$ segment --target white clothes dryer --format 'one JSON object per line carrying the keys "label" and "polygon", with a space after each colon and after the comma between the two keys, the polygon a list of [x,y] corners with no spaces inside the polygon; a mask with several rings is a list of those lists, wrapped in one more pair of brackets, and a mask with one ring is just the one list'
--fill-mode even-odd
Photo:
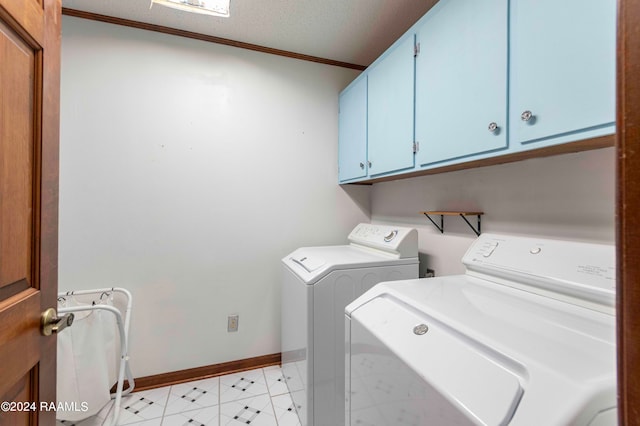
{"label": "white clothes dryer", "polygon": [[338,426],[344,423],[345,343],[344,312],[346,305],[381,281],[409,279],[418,277],[418,248],[417,233],[415,229],[384,225],[360,224],[349,234],[349,245],[300,248],[282,259],[284,271],[282,293],[282,369],[302,426]]}
{"label": "white clothes dryer", "polygon": [[347,359],[346,368],[346,424],[354,426],[451,425],[512,425],[516,426],[617,425],[616,401],[615,248],[609,245],[483,234],[473,244],[462,259],[468,271],[462,275],[379,284],[349,305],[346,310]]}

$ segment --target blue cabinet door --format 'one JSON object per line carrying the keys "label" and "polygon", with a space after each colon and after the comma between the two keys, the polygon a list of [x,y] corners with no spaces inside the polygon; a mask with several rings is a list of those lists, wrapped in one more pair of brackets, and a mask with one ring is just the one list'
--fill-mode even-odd
{"label": "blue cabinet door", "polygon": [[414,122],[414,38],[412,33],[402,39],[374,64],[368,72],[368,146],[369,176],[373,176],[413,168],[414,164],[413,142]]}
{"label": "blue cabinet door", "polygon": [[339,102],[339,138],[338,147],[339,183],[365,177],[367,172],[367,77],[366,74],[348,86],[340,95]]}
{"label": "blue cabinet door", "polygon": [[507,0],[441,0],[422,20],[416,34],[419,50],[416,60],[416,140],[419,144],[417,159],[418,165],[427,165],[484,152],[507,148],[507,70],[508,8]]}
{"label": "blue cabinet door", "polygon": [[511,3],[510,88],[510,128],[512,141],[524,144],[535,142],[534,147],[584,138],[584,132],[607,128],[605,133],[612,133],[615,119],[616,0],[518,0]]}

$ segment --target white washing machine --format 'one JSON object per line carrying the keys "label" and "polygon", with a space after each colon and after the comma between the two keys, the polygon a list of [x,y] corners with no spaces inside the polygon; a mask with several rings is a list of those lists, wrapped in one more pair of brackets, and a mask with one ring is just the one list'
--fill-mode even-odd
{"label": "white washing machine", "polygon": [[585,425],[594,426],[617,425],[616,394],[615,283],[615,254],[613,246],[553,240],[482,234],[462,258],[468,272],[463,275],[379,284],[349,305],[346,310],[347,359],[346,366],[346,424],[355,426],[448,425]]}
{"label": "white washing machine", "polygon": [[417,230],[385,225],[359,224],[349,235],[349,245],[300,248],[282,259],[284,272],[282,295],[282,369],[302,426],[338,426],[344,423],[344,377],[345,353],[344,312],[346,305],[381,281],[409,279],[418,277],[418,253]]}

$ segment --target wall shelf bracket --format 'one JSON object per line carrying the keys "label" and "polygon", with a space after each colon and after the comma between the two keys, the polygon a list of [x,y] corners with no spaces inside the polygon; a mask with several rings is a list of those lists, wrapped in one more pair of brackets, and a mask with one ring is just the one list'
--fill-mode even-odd
{"label": "wall shelf bracket", "polygon": [[[479,237],[481,233],[481,216],[485,213],[481,212],[469,212],[447,211],[424,211],[420,213],[425,215],[434,226],[442,233],[444,233],[444,216],[447,215],[456,216],[460,216],[474,232]],[[477,228],[472,225],[469,221],[466,216],[477,216]],[[437,224],[430,215],[440,215],[440,225]]]}
{"label": "wall shelf bracket", "polygon": [[429,216],[428,212],[422,212],[441,233],[444,233],[443,217],[445,216],[441,215],[440,216],[440,225],[439,225]]}

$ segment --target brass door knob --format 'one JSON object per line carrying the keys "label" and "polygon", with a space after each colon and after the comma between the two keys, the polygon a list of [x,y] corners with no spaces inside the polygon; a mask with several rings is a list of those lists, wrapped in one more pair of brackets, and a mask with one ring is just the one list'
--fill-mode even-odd
{"label": "brass door knob", "polygon": [[42,313],[41,318],[41,333],[46,336],[50,336],[51,334],[58,333],[67,327],[72,325],[74,320],[74,313],[69,313],[59,318],[55,309],[53,308],[49,308]]}

